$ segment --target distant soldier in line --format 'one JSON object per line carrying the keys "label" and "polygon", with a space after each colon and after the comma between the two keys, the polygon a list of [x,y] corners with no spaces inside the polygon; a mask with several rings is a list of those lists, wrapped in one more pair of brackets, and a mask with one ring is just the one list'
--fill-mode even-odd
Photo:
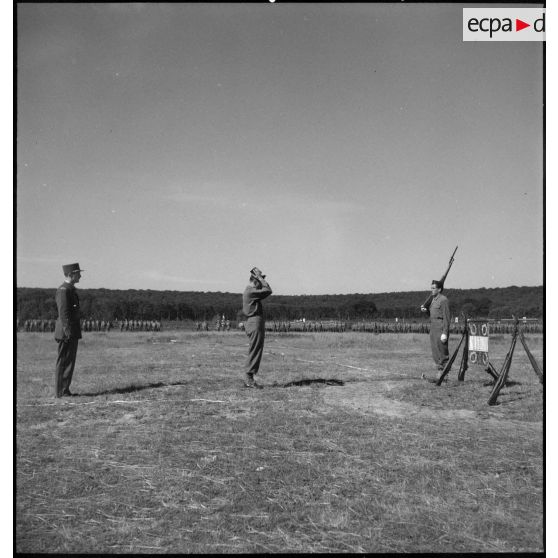
{"label": "distant soldier in line", "polygon": [[262,387],[256,383],[254,376],[258,373],[263,351],[265,335],[265,321],[263,313],[263,307],[261,301],[271,295],[272,291],[263,274],[258,268],[254,267],[251,271],[249,283],[243,294],[243,312],[247,318],[245,322],[245,331],[249,339],[249,352],[246,367],[246,374],[245,387],[250,388]]}
{"label": "distant soldier in line", "polygon": [[432,354],[433,359],[437,366],[438,370],[443,370],[449,359],[449,352],[448,343],[449,337],[450,317],[449,302],[446,296],[442,294],[444,286],[442,281],[433,280],[431,286],[431,290],[433,297],[429,310],[422,305],[421,311],[430,313],[430,338]]}
{"label": "distant soldier in line", "polygon": [[54,338],[58,343],[58,356],[56,364],[55,381],[55,391],[56,397],[71,396],[70,388],[76,360],[78,341],[81,337],[81,333],[79,309],[79,300],[75,286],[81,278],[81,270],[78,263],[62,266],[65,277],[64,283],[56,290],[56,302],[58,310],[58,319],[56,323]]}

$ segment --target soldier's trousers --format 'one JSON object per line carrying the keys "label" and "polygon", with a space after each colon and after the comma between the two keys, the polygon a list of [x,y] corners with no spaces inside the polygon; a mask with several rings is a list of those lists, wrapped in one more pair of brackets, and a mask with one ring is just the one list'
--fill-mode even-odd
{"label": "soldier's trousers", "polygon": [[245,323],[245,331],[249,339],[249,351],[246,366],[246,372],[249,376],[257,374],[260,364],[263,352],[265,333],[265,319],[261,316],[248,317]]}
{"label": "soldier's trousers", "polygon": [[78,339],[71,339],[66,342],[62,341],[58,341],[58,356],[56,364],[55,377],[55,392],[57,397],[61,397],[65,391],[69,389],[71,382],[75,365],[78,345]]}
{"label": "soldier's trousers", "polygon": [[445,343],[441,342],[440,338],[442,334],[442,320],[431,321],[430,332],[430,339],[433,361],[440,367],[445,367],[445,366],[449,359],[449,340]]}

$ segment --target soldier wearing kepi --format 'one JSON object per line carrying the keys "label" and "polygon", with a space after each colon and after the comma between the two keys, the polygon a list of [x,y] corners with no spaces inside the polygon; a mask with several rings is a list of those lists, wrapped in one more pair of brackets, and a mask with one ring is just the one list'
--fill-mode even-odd
{"label": "soldier wearing kepi", "polygon": [[249,339],[249,352],[246,367],[246,372],[245,387],[250,388],[257,388],[262,387],[256,382],[254,377],[258,372],[263,352],[265,333],[265,322],[263,311],[262,300],[272,294],[271,288],[266,281],[266,277],[258,268],[254,267],[250,273],[249,285],[246,288],[243,294],[243,312],[247,318],[245,322],[245,331]]}
{"label": "soldier wearing kepi", "polygon": [[432,301],[429,308],[422,306],[421,311],[426,312],[430,311],[430,338],[432,354],[434,360],[437,366],[438,370],[443,370],[449,359],[449,351],[448,346],[450,319],[449,300],[442,294],[444,286],[443,282],[437,280],[433,280],[431,285]]}
{"label": "soldier wearing kepi", "polygon": [[63,265],[63,272],[65,276],[64,282],[56,291],[56,301],[58,309],[58,317],[55,328],[55,339],[58,343],[58,356],[56,364],[55,381],[55,389],[56,397],[71,396],[70,387],[76,360],[78,341],[81,337],[79,301],[75,285],[80,280],[82,271],[78,263]]}

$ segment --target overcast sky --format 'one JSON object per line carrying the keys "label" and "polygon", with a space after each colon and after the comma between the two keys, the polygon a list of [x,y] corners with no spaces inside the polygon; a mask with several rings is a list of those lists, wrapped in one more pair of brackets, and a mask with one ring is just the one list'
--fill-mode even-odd
{"label": "overcast sky", "polygon": [[242,292],[252,266],[263,268],[276,294],[324,294],[428,289],[431,279],[440,277],[455,246],[460,245],[446,287],[463,288],[539,285],[543,283],[542,44],[529,42],[473,43],[462,42],[462,5],[397,4],[18,4],[17,147],[17,286],[54,287],[62,281],[61,264],[77,261],[85,268],[81,288],[128,288]]}

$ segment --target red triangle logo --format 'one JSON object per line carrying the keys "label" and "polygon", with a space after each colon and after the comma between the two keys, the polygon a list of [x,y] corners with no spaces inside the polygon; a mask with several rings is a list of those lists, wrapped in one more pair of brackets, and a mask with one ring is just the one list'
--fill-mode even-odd
{"label": "red triangle logo", "polygon": [[519,19],[516,19],[516,31],[519,31],[524,29],[531,26],[531,25]]}

